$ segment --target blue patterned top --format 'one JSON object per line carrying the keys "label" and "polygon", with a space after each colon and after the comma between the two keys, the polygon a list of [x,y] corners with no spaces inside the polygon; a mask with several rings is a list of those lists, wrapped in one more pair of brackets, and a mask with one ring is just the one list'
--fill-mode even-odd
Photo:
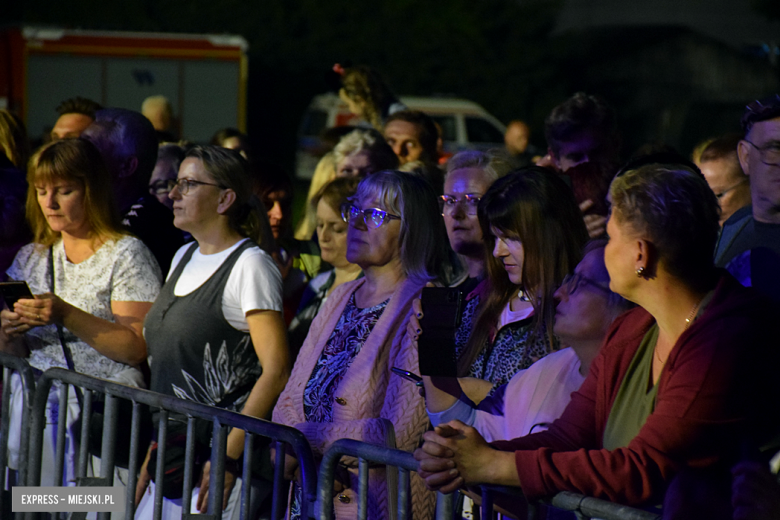
{"label": "blue patterned top", "polygon": [[332,422],[332,408],[335,392],[354,359],[358,354],[388,304],[389,299],[372,307],[361,309],[356,306],[354,293],[353,293],[326,344],[314,368],[305,388],[303,400],[306,422]]}
{"label": "blue patterned top", "polygon": [[[468,376],[487,380],[493,384],[494,388],[508,383],[512,376],[520,370],[529,368],[532,364],[548,354],[549,352],[546,340],[546,329],[542,327],[541,334],[536,334],[533,316],[519,321],[507,324],[499,330],[492,344],[487,345],[480,353],[472,365]],[[554,350],[558,350],[558,341],[555,337]]]}

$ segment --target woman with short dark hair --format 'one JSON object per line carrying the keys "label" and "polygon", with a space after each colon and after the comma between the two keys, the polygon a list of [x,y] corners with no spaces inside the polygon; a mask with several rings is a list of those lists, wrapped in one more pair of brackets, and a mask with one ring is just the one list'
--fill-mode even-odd
{"label": "woman with short dark hair", "polygon": [[[187,152],[170,195],[173,201],[174,225],[192,235],[196,242],[184,246],[176,253],[167,280],[144,323],[151,364],[151,389],[157,392],[266,419],[289,376],[289,358],[281,298],[281,276],[272,258],[263,248],[272,240],[265,213],[252,193],[244,159],[235,151],[215,146],[196,146]],[[239,514],[238,500],[241,486],[250,484],[240,481],[236,462],[244,450],[244,431],[234,427],[227,437],[224,499],[226,519]],[[196,487],[191,498],[191,512],[205,512],[209,501],[210,438],[194,438],[199,473],[193,476]],[[178,465],[166,460],[163,517],[172,518],[181,515],[184,474],[183,461]],[[154,500],[148,463],[156,464],[152,444],[135,491],[139,507],[137,518],[151,518]],[[170,420],[168,427],[169,440],[185,434],[186,422]]]}
{"label": "woman with short dark hair", "polygon": [[[550,497],[560,491],[570,491],[631,505],[659,504],[672,477],[685,467],[709,468],[736,460],[746,443],[760,446],[778,431],[778,418],[766,408],[780,397],[773,373],[778,365],[778,312],[771,302],[713,266],[712,254],[718,230],[718,203],[701,174],[680,164],[649,164],[615,178],[610,189],[613,205],[608,231],[610,238],[604,254],[612,291],[641,306],[618,317],[586,379],[560,418],[545,432],[487,445],[473,430],[453,421],[426,436],[427,442],[416,454],[430,486],[450,491],[464,484],[487,483],[521,486],[528,500]],[[444,450],[453,452],[456,471],[450,474],[452,460]]]}

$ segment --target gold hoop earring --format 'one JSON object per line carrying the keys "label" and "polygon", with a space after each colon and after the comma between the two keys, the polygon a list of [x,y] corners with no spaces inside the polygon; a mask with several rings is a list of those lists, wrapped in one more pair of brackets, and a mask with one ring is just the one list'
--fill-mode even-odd
{"label": "gold hoop earring", "polygon": [[642,277],[645,269],[644,267],[638,267],[640,268],[636,269],[636,273],[637,277]]}

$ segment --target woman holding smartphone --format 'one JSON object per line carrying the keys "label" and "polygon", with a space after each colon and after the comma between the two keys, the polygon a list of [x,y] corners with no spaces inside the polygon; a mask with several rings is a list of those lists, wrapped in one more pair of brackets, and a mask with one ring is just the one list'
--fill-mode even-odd
{"label": "woman holding smartphone", "polygon": [[[39,150],[31,159],[28,171],[27,217],[34,235],[33,241],[19,251],[7,273],[10,280],[25,280],[36,297],[19,299],[12,308],[1,311],[0,350],[27,357],[33,367],[42,371],[52,367],[68,367],[65,356],[66,349],[70,351],[75,370],[93,376],[143,387],[143,378],[137,367],[146,360],[146,345],[142,333],[143,320],[160,290],[161,274],[155,258],[144,244],[124,231],[111,203],[110,176],[97,149],[87,140],[70,139],[53,142]],[[75,392],[70,392],[64,478],[66,485],[73,478],[76,450],[71,428],[80,415]],[[43,462],[53,467],[58,395],[59,390],[53,387],[47,408],[47,431]],[[12,398],[13,413],[20,413],[22,404],[18,386],[14,384]],[[17,454],[11,445],[10,467],[15,467]],[[53,471],[42,471],[42,476],[51,478]],[[60,485],[64,483],[45,482],[41,485]]]}

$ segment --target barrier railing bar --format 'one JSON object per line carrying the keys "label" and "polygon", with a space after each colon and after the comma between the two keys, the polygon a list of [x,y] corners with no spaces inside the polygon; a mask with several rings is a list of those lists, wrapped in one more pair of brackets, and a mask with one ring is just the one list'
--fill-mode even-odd
{"label": "barrier railing bar", "polygon": [[163,493],[164,485],[164,469],[167,443],[164,441],[167,437],[167,429],[169,412],[164,409],[160,410],[158,429],[158,436],[157,455],[155,475],[155,490],[153,518],[162,518]]}
{"label": "barrier railing bar", "polygon": [[3,502],[5,493],[1,492],[6,489],[6,480],[8,457],[8,451],[7,447],[10,436],[10,404],[11,384],[12,370],[8,367],[4,367],[3,371],[2,400],[2,413],[0,416],[0,511],[2,511],[4,504]]}
{"label": "barrier railing bar", "polygon": [[409,470],[403,468],[399,468],[398,475],[398,518],[407,518],[409,514],[408,508],[410,493],[410,477]]}
{"label": "barrier railing bar", "polygon": [[187,419],[187,429],[185,447],[185,460],[183,482],[182,511],[187,515],[191,510],[191,504],[193,484],[193,475],[195,451],[195,418],[190,415]]}
{"label": "barrier railing bar", "polygon": [[[92,413],[93,393],[92,391],[83,392],[83,407],[80,419],[81,426],[80,441],[80,446],[87,446],[90,425],[90,421]],[[86,477],[89,454],[89,450],[80,450],[79,455],[76,472],[76,478],[82,478]]]}
{"label": "barrier railing bar", "polygon": [[65,446],[66,436],[67,412],[70,387],[67,385],[62,385],[62,389],[59,394],[58,413],[58,421],[56,445],[56,454],[54,474],[55,476],[54,485],[60,486],[63,485],[64,473]]}
{"label": "barrier railing bar", "polygon": [[[8,463],[7,454],[7,444],[10,438],[10,417],[11,413],[10,404],[12,373],[17,373],[21,379],[23,398],[23,407],[20,426],[21,430],[19,451],[20,457],[15,485],[26,485],[28,477],[28,469],[25,458],[28,451],[30,438],[28,434],[35,395],[35,380],[32,368],[27,361],[19,357],[4,353],[0,353],[0,365],[4,366],[2,423],[0,430],[3,436],[0,440],[0,446],[3,452],[0,459],[2,463],[1,468],[5,469]],[[3,470],[0,479],[0,489],[5,489],[6,481],[6,474]],[[2,498],[0,498],[0,506],[2,506]]]}
{"label": "barrier railing bar", "polygon": [[367,511],[368,499],[368,461],[363,458],[359,458],[358,464],[359,478],[359,486],[358,515],[359,518],[366,518],[368,513]]}
{"label": "barrier railing bar", "polygon": [[660,514],[642,510],[579,494],[570,492],[560,492],[552,500],[552,505],[558,508],[573,511],[580,511],[587,517],[596,517],[605,520],[661,520]]}
{"label": "barrier railing bar", "polygon": [[251,470],[253,461],[254,435],[246,432],[244,440],[244,447],[245,461],[242,472],[243,487],[241,493],[241,518],[248,519],[250,511],[250,494]]}
{"label": "barrier railing bar", "polygon": [[493,506],[493,494],[491,490],[487,487],[483,487],[481,495],[482,499],[482,503],[481,507],[482,511],[482,518],[486,520],[492,520],[495,516]]}
{"label": "barrier railing bar", "polygon": [[[112,479],[114,471],[115,447],[116,447],[118,402],[116,398],[110,394],[106,394],[104,408],[104,416],[102,438],[100,472],[100,478],[103,479],[103,485],[110,486],[112,483]],[[110,512],[98,513],[98,520],[110,520]]]}
{"label": "barrier railing bar", "polygon": [[[284,492],[283,488],[285,461],[286,457],[286,448],[283,442],[276,441],[275,446],[275,455],[274,478],[273,489],[272,512],[272,520],[278,520],[283,513],[282,505],[284,502]],[[308,516],[302,515],[303,519]]]}
{"label": "barrier railing bar", "polygon": [[223,426],[219,420],[215,420],[213,424],[212,449],[210,469],[209,494],[209,513],[214,516],[217,520],[221,520],[223,506],[225,473],[224,475],[227,433],[227,427]]}
{"label": "barrier railing bar", "polygon": [[[301,509],[304,518],[308,518],[317,496],[317,485],[314,458],[307,440],[299,430],[264,420],[209,406],[107,381],[59,368],[51,368],[42,375],[34,395],[32,418],[35,426],[30,435],[30,454],[28,462],[28,479],[31,485],[39,485],[43,432],[45,425],[45,408],[51,386],[55,380],[84,389],[106,394],[106,416],[110,415],[116,431],[116,401],[113,412],[109,412],[109,397],[125,399],[161,410],[158,439],[166,439],[168,409],[175,410],[176,414],[209,421],[225,429],[232,427],[275,439],[277,447],[277,461],[281,457],[282,464],[275,474],[274,489],[275,497],[282,496],[282,481],[275,476],[283,474],[285,445],[290,446],[301,467],[303,498]],[[162,483],[164,465],[165,443],[160,441],[157,454],[158,460],[156,482]],[[216,473],[222,460],[220,469],[224,470],[224,458],[211,468],[214,473],[211,479],[212,484],[224,487],[224,481]],[[160,516],[162,505],[162,484],[155,488],[155,515]],[[116,440],[104,439],[104,449],[113,449]],[[209,503],[222,502],[222,492],[215,500]],[[285,507],[274,500],[274,508]],[[113,460],[106,466],[111,466],[110,478],[114,466]],[[247,466],[248,454],[244,453],[244,462]],[[104,438],[106,433],[107,423],[104,427]],[[63,435],[65,428],[59,428]],[[221,515],[221,505],[217,515]]]}
{"label": "barrier railing bar", "polygon": [[[321,520],[332,520],[332,491],[334,482],[335,468],[342,456],[347,455],[369,460],[376,463],[397,467],[413,471],[417,471],[417,463],[412,454],[398,450],[390,450],[385,446],[373,445],[350,439],[339,439],[332,444],[325,454],[320,467],[319,478],[320,483],[317,496],[318,514],[317,518]],[[399,489],[399,499],[403,493]]]}
{"label": "barrier railing bar", "polygon": [[129,458],[128,479],[126,497],[125,520],[132,520],[132,514],[135,504],[135,492],[137,484],[138,466],[138,461],[139,451],[143,448],[139,447],[141,411],[139,403],[133,402],[132,407],[131,432],[131,438]]}

